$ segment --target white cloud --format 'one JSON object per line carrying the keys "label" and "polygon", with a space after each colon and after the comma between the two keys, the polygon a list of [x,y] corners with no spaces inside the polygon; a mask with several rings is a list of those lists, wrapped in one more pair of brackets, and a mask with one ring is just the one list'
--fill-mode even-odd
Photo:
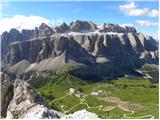
{"label": "white cloud", "polygon": [[151,22],[147,20],[137,20],[136,22],[142,26],[148,27],[153,26],[158,26],[158,23],[154,22]]}
{"label": "white cloud", "polygon": [[147,14],[151,17],[157,17],[159,14],[158,10],[154,9],[155,10],[152,10]]}
{"label": "white cloud", "polygon": [[44,18],[40,16],[36,16],[32,15],[28,16],[20,15],[16,15],[12,17],[11,18],[7,17],[0,19],[0,24],[1,28],[0,30],[0,34],[5,31],[9,31],[11,28],[15,28],[19,30],[26,29],[33,29],[38,26],[42,23],[46,23],[48,25],[54,25],[59,24],[63,21],[57,20],[58,21],[54,20],[51,20]]}
{"label": "white cloud", "polygon": [[0,19],[0,27],[1,25],[0,33],[2,33],[4,31],[8,31],[12,28],[15,28],[19,30],[26,29],[32,29],[37,26],[39,26],[42,22],[48,24],[49,24],[50,20],[43,18],[44,17],[29,15],[31,16],[16,15],[11,18],[6,18]]}
{"label": "white cloud", "polygon": [[148,14],[149,10],[148,8],[144,8],[142,9],[135,9],[128,11],[128,15],[131,16],[144,16]]}
{"label": "white cloud", "polygon": [[125,27],[125,26],[134,27],[138,32],[139,30],[134,24],[130,23],[123,23],[125,24],[120,24],[120,26]]}
{"label": "white cloud", "polygon": [[148,8],[138,8],[138,6],[134,3],[136,2],[132,2],[127,4],[121,5],[119,6],[120,10],[127,15],[132,16],[146,16],[153,17],[157,17],[159,14],[158,10],[154,9],[155,10],[151,10]]}
{"label": "white cloud", "polygon": [[127,24],[122,24],[119,26],[126,27],[124,26],[129,26],[133,27],[134,25],[131,23],[125,23]]}
{"label": "white cloud", "polygon": [[125,11],[131,10],[136,8],[137,7],[134,2],[131,2],[131,3],[123,5],[121,5],[119,6],[120,10]]}

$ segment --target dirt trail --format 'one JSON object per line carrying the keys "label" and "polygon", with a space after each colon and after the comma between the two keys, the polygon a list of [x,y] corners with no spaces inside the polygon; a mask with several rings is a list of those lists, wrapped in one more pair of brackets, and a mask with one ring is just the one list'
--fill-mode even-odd
{"label": "dirt trail", "polygon": [[[131,117],[129,116],[135,113],[135,110],[142,109],[143,107],[143,106],[139,104],[135,104],[120,100],[119,98],[111,96],[110,97],[98,98],[99,100],[107,102],[114,103],[117,105],[113,106],[105,106],[101,105],[92,107],[89,106],[85,99],[88,95],[89,95],[91,94],[87,94],[82,97],[84,98],[80,98],[80,103],[79,103],[75,105],[69,109],[68,110],[64,110],[64,108],[63,108],[64,106],[61,106],[62,109],[64,113],[68,113],[69,112],[73,109],[77,107],[78,105],[82,104],[86,105],[87,108],[85,109],[93,108],[97,108],[102,111],[110,111],[116,108],[119,108],[125,111],[130,112],[130,113],[125,114],[124,113],[123,118],[134,119],[138,119],[145,118],[152,119],[156,118],[152,115],[146,115],[138,117]],[[63,99],[68,96],[70,95],[68,94],[64,96],[63,96],[52,101],[51,100],[50,105],[51,103],[61,99]]]}
{"label": "dirt trail", "polygon": [[111,97],[98,98],[99,100],[112,103],[115,103],[117,106],[118,107],[122,109],[129,110],[134,110],[143,109],[143,106],[139,104],[135,104],[120,100],[119,98],[110,96]]}
{"label": "dirt trail", "polygon": [[120,100],[119,98],[110,96],[111,97],[100,98],[98,99],[106,102],[116,103],[118,105],[116,106],[111,106],[103,107],[105,108],[101,110],[105,111],[109,111],[115,109],[117,107],[125,111],[130,112],[130,113],[125,114],[124,113],[123,118],[132,118],[137,119],[150,117],[148,118],[152,119],[156,118],[152,115],[146,115],[138,117],[132,117],[128,116],[131,115],[135,113],[135,110],[143,109],[143,106],[139,104],[135,104]]}

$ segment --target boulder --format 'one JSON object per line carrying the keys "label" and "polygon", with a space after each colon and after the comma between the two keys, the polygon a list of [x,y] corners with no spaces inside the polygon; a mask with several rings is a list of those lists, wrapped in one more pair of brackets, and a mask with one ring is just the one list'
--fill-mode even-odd
{"label": "boulder", "polygon": [[63,119],[98,119],[98,116],[94,113],[89,112],[84,109],[82,110],[76,111],[75,113],[67,115],[65,116],[61,118]]}

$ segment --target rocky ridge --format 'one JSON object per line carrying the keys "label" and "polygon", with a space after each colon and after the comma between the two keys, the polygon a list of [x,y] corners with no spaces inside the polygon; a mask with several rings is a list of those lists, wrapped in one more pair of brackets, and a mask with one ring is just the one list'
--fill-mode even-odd
{"label": "rocky ridge", "polygon": [[[64,23],[60,26],[53,29],[43,23],[40,27],[33,30],[33,33],[28,40],[23,40],[19,42],[11,42],[5,51],[5,55],[2,59],[3,66],[3,70],[11,74],[16,77],[19,77],[23,79],[28,79],[28,76],[45,72],[55,74],[62,69],[66,65],[72,69],[71,74],[81,77],[89,80],[93,75],[95,79],[107,79],[107,78],[129,74],[140,75],[134,70],[138,69],[146,63],[150,64],[154,64],[158,65],[159,58],[158,53],[158,45],[155,40],[151,36],[147,36],[141,33],[138,33],[134,27],[128,27],[130,26],[123,27],[113,24],[102,24],[100,27],[91,22],[85,21],[81,21],[77,20],[68,25]],[[2,37],[2,43],[10,38]]]}
{"label": "rocky ridge", "polygon": [[54,28],[54,31],[57,33],[64,33],[72,31],[71,30],[70,26],[69,26],[65,23],[63,23],[63,24]]}
{"label": "rocky ridge", "polygon": [[31,39],[39,37],[43,37],[50,36],[54,34],[60,33],[77,32],[97,32],[95,31],[102,32],[124,32],[129,33],[127,32],[135,33],[136,31],[137,30],[133,27],[125,26],[127,27],[122,27],[118,25],[108,23],[107,25],[105,22],[102,28],[98,28],[97,25],[92,22],[87,21],[83,21],[78,20],[71,22],[69,26],[65,23],[59,26],[57,26],[54,28],[53,29],[44,23],[42,23],[37,29],[37,27],[33,30],[27,30],[25,29],[20,32],[18,30],[14,29],[11,29],[8,33],[7,31],[3,32],[1,36],[2,46],[2,55],[5,54],[6,49],[9,44],[16,41],[22,41]]}
{"label": "rocky ridge", "polygon": [[64,115],[63,114],[58,112],[54,110],[49,109],[46,102],[44,101],[42,97],[37,94],[27,82],[20,80],[15,80],[14,85],[13,83],[14,88],[13,93],[13,97],[8,106],[7,111],[6,118],[9,119],[27,118],[36,118],[40,119],[49,118],[55,118],[57,119]]}

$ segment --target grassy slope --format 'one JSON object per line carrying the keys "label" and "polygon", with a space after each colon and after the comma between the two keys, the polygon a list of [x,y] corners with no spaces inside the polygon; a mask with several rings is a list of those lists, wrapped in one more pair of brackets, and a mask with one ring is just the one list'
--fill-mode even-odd
{"label": "grassy slope", "polygon": [[[118,80],[114,80],[109,83],[107,82],[91,83],[89,84],[79,79],[68,74],[62,74],[60,75],[55,77],[41,78],[40,77],[36,79],[31,80],[30,82],[37,91],[43,96],[44,96],[49,103],[54,100],[61,97],[66,95],[71,87],[81,89],[85,94],[89,94],[93,91],[98,90],[106,91],[106,94],[102,95],[104,96],[109,96],[109,95],[118,97],[122,100],[127,101],[133,103],[138,103],[143,105],[145,109],[135,111],[136,113],[130,116],[136,116],[136,117],[149,114],[154,115],[157,119],[158,117],[158,84],[154,84],[154,86],[149,80],[141,79],[136,79],[122,78]],[[49,105],[51,106],[50,107],[58,110],[63,112],[62,108],[59,106],[64,105],[63,110],[68,110],[72,107],[79,103],[81,101],[75,96],[68,96],[63,99],[58,100]],[[88,110],[96,113],[102,118],[119,118],[123,117],[123,114],[127,113],[129,113],[118,108],[116,108],[109,112],[102,111],[97,108],[89,108]],[[86,96],[86,102],[92,107],[100,105],[109,106],[114,106],[113,103],[108,103],[101,101],[98,100],[96,96],[91,96],[90,94],[87,98]],[[67,113],[68,114],[76,111],[79,110],[87,108],[86,104],[81,104],[76,107]],[[53,97],[54,95],[54,99],[48,99],[48,94],[50,93]],[[101,97],[103,96],[98,96]]]}
{"label": "grassy slope", "polygon": [[[135,80],[121,79],[121,80],[114,82],[119,85],[118,89],[114,89],[112,92],[112,96],[116,96],[120,98],[122,100],[127,101],[133,103],[139,103],[145,107],[143,108],[145,109],[136,111],[136,114],[135,114],[131,116],[139,116],[149,114],[154,115],[157,119],[158,117],[158,99],[159,95],[158,91],[158,87],[157,84],[155,88],[152,88],[152,85],[149,80]],[[127,84],[129,86],[125,89],[119,88],[122,86]]]}

